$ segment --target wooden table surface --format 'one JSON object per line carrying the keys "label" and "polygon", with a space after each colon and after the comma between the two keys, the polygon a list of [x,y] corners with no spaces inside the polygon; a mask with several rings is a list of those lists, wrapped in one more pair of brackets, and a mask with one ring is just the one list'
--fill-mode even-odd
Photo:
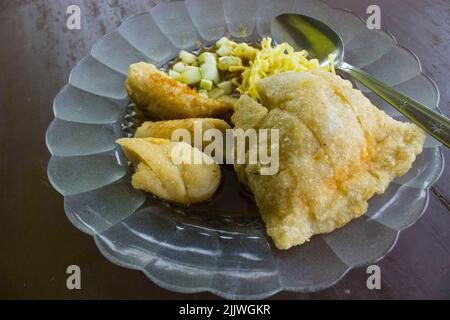
{"label": "wooden table surface", "polygon": [[[0,172],[0,298],[126,298],[153,299],[157,298],[178,299],[216,298],[210,293],[187,295],[170,292],[160,288],[147,279],[141,272],[129,270],[113,265],[99,253],[92,238],[76,229],[65,217],[62,197],[47,182],[46,168],[49,157],[44,140],[44,133],[52,118],[52,100],[68,79],[69,72],[78,60],[87,55],[97,39],[117,27],[122,19],[150,8],[156,3],[145,0],[110,0],[106,1],[84,0],[5,0],[0,2],[0,139],[1,143]],[[282,292],[273,297],[280,299],[333,299],[450,298],[450,170],[448,165],[443,176],[432,190],[428,210],[420,221],[402,233],[394,250],[381,262],[382,290],[368,290],[366,286],[367,273],[364,268],[353,270],[336,286],[316,293],[306,294]],[[382,10],[382,25],[396,36],[400,44],[412,49],[423,63],[424,72],[436,81],[441,93],[441,109],[450,116],[450,0],[327,0],[332,6],[348,8],[364,16],[368,4],[379,4]],[[82,7],[83,29],[69,32],[65,27],[66,7],[71,4],[78,4]],[[82,290],[70,291],[66,289],[66,266],[78,264],[82,270]],[[450,161],[449,152],[444,150],[446,160]]]}

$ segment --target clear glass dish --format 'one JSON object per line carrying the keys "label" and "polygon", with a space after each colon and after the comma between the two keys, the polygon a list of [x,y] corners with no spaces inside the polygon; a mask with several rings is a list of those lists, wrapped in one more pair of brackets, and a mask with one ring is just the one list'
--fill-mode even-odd
{"label": "clear glass dish", "polygon": [[[188,0],[161,3],[148,12],[127,19],[118,29],[99,40],[89,56],[80,61],[71,72],[69,82],[56,97],[54,103],[55,119],[48,128],[46,140],[52,156],[48,166],[49,181],[64,197],[65,212],[76,227],[93,236],[102,254],[114,263],[129,268],[141,270],[158,285],[177,292],[192,292],[209,291],[226,298],[264,298],[282,290],[308,292],[332,286],[352,268],[373,263],[381,259],[393,248],[401,231],[416,222],[425,211],[428,201],[428,189],[440,176],[444,165],[439,143],[427,138],[426,147],[407,174],[392,183],[386,193],[371,199],[367,214],[333,233],[314,237],[307,244],[285,251],[278,251],[266,235],[255,206],[236,181],[232,168],[223,168],[224,180],[218,193],[211,202],[186,208],[169,205],[131,187],[129,183],[131,171],[121,151],[113,141],[133,130],[128,119],[134,114],[124,87],[128,66],[133,62],[146,61],[161,66],[176,56],[180,49],[192,49],[212,42],[227,34],[237,41],[254,41],[270,34],[270,23],[273,17],[284,12],[298,12],[322,20],[338,31],[346,44],[346,61],[362,68],[400,91],[437,110],[440,95],[433,81],[423,74],[417,57],[410,51],[398,45],[390,33],[380,30],[369,30],[360,18],[348,11],[331,8],[319,1],[311,0],[260,1],[252,0]],[[395,118],[405,120],[397,111],[361,87],[372,102]]]}

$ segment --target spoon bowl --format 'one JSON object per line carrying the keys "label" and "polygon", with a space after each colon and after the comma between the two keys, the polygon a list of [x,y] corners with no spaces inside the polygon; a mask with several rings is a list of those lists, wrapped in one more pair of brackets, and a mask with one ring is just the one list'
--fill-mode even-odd
{"label": "spoon bowl", "polygon": [[281,14],[273,21],[271,30],[274,41],[277,43],[288,42],[295,50],[306,50],[308,53],[308,58],[318,59],[321,66],[327,66],[330,62],[329,55],[333,55],[336,64],[343,62],[344,54],[344,43],[340,36],[335,31],[325,24],[317,20],[307,16],[296,14]]}

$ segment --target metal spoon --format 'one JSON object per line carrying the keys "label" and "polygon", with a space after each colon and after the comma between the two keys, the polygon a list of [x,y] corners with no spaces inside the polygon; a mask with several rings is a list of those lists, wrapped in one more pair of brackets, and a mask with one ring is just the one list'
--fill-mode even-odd
{"label": "metal spoon", "polygon": [[442,115],[434,111],[411,98],[400,93],[391,87],[377,80],[369,74],[362,70],[344,62],[344,44],[340,36],[333,30],[325,24],[317,20],[307,16],[296,14],[283,14],[276,17],[272,23],[271,29],[274,40],[278,43],[287,42],[296,49],[303,49],[308,51],[309,57],[318,59],[321,65],[324,66],[330,63],[329,55],[332,54],[335,60],[335,68],[363,84],[366,87],[371,90],[428,133],[441,143],[450,148],[450,120]]}

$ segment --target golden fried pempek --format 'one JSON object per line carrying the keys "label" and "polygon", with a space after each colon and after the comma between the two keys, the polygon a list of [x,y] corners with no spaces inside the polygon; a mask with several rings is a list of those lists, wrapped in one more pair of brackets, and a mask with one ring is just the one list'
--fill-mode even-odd
{"label": "golden fried pempek", "polygon": [[269,234],[278,248],[285,249],[302,244],[316,234],[327,233],[343,226],[353,219],[362,215],[367,211],[368,201],[374,194],[382,194],[394,178],[407,172],[418,154],[422,151],[425,135],[423,131],[413,124],[396,121],[374,106],[360,91],[353,88],[350,82],[327,72],[318,70],[304,73],[289,72],[272,76],[260,81],[257,86],[261,99],[261,104],[246,96],[241,97],[232,120],[237,128],[256,128],[279,129],[279,170],[277,174],[268,176],[258,174],[258,165],[235,165],[240,180],[252,190]]}
{"label": "golden fried pempek", "polygon": [[[169,139],[170,140],[174,131],[180,129],[185,129],[190,133],[192,142],[194,141],[195,125],[197,122],[200,130],[197,134],[203,133],[209,129],[217,129],[225,135],[226,130],[231,128],[229,124],[223,120],[210,118],[190,118],[188,119],[184,119],[160,121],[153,122],[149,121],[144,122],[136,131],[134,137],[137,138],[144,138],[149,137]],[[207,145],[208,142],[204,141]]]}
{"label": "golden fried pempek", "polygon": [[[168,139],[174,141],[180,141],[171,139],[178,139],[172,136],[180,129],[186,130],[189,136],[189,141],[183,141],[204,151],[216,138],[213,139],[205,138],[208,129],[216,129],[222,137],[222,141],[225,141],[226,134],[226,130],[231,128],[229,124],[223,120],[210,118],[191,118],[187,119],[171,120],[153,122],[149,121],[144,122],[137,130],[135,134],[135,138],[143,138],[150,137]],[[218,161],[225,161],[224,157],[226,149],[216,149],[215,151],[214,158]]]}
{"label": "golden fried pempek", "polygon": [[129,74],[126,83],[126,89],[133,102],[149,117],[163,120],[170,119],[197,118],[215,117],[220,116],[233,109],[233,105],[228,101],[217,99],[213,99],[199,94],[187,85],[175,80],[159,70],[151,64],[142,62],[130,65]]}
{"label": "golden fried pempek", "polygon": [[216,163],[206,164],[208,163],[195,164],[182,163],[180,164],[174,163],[171,153],[176,146],[181,146],[188,149],[193,156],[197,153],[203,157],[208,157],[199,150],[183,142],[172,142],[166,139],[150,138],[123,138],[116,141],[122,148],[127,157],[134,166],[136,170],[132,177],[132,184],[134,188],[150,192],[163,199],[183,204],[189,204],[201,202],[208,200],[213,196],[220,184],[221,178],[221,173],[220,168]]}

